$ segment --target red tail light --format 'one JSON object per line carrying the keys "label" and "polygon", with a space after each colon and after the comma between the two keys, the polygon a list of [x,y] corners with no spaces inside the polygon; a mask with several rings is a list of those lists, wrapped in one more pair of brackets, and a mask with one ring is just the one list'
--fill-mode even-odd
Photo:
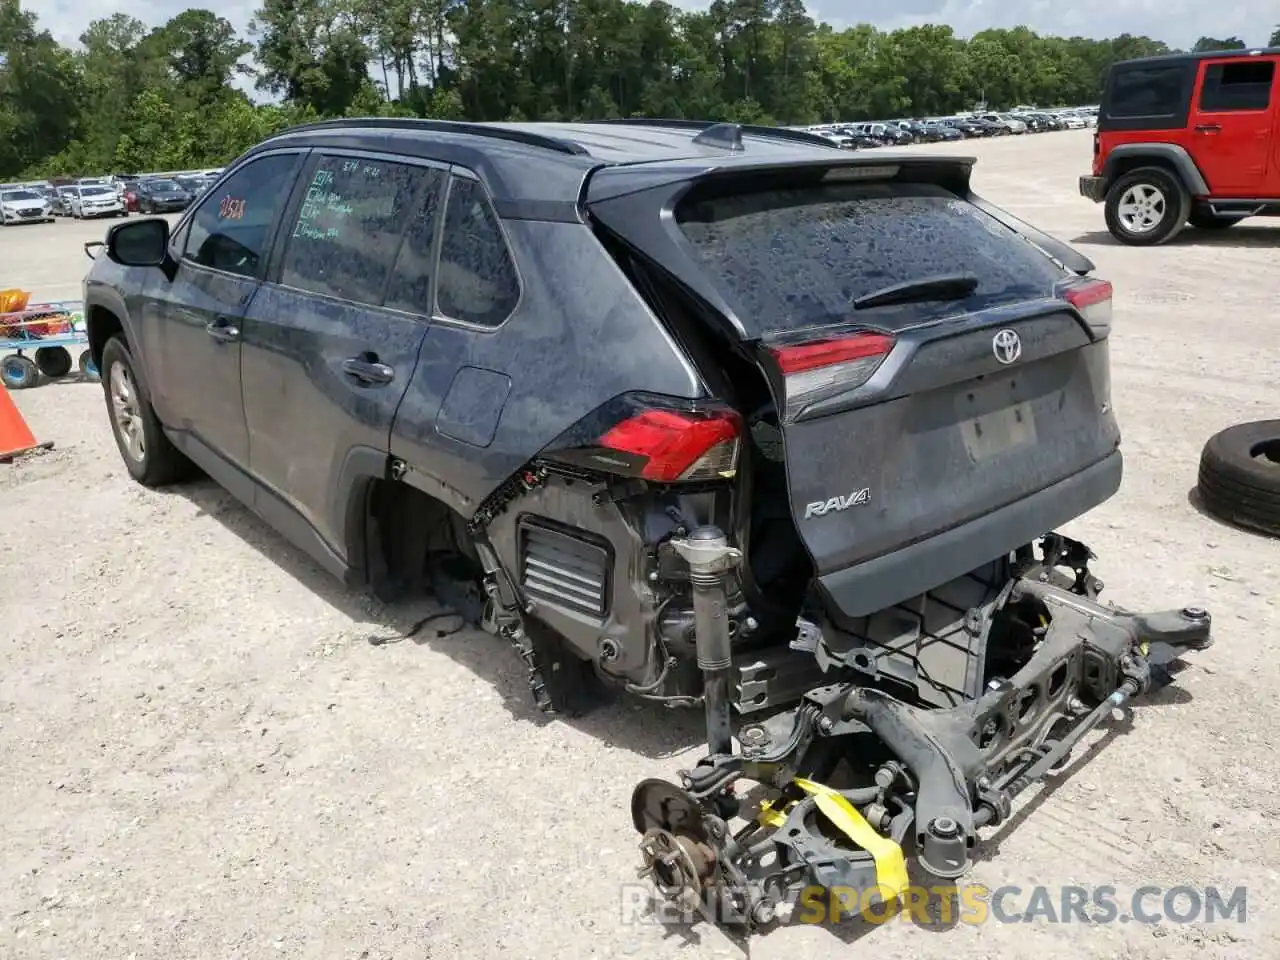
{"label": "red tail light", "polygon": [[1112,315],[1113,286],[1109,281],[1091,279],[1067,287],[1062,292],[1062,297],[1077,309],[1096,336],[1103,337],[1109,333]]}
{"label": "red tail light", "polygon": [[783,373],[789,375],[832,365],[883,357],[891,350],[894,342],[892,337],[879,334],[867,333],[839,339],[827,340],[795,346],[771,347],[770,351],[776,359]]}
{"label": "red tail light", "polygon": [[785,417],[789,419],[814,402],[861,386],[874,374],[894,347],[895,338],[883,334],[867,332],[805,344],[768,347],[769,351],[785,379]]}
{"label": "red tail light", "polygon": [[737,415],[729,411],[702,413],[654,409],[635,414],[608,430],[600,439],[600,445],[608,449],[644,458],[640,474],[646,479],[663,483],[715,479],[732,476],[735,472],[742,425]]}

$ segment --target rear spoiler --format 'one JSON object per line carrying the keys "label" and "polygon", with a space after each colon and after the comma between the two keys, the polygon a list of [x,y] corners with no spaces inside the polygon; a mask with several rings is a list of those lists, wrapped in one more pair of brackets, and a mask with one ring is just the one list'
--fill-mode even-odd
{"label": "rear spoiler", "polygon": [[879,151],[872,155],[826,146],[811,150],[797,145],[796,152],[782,159],[752,158],[740,153],[708,157],[704,156],[613,165],[602,165],[589,172],[583,191],[583,202],[588,205],[612,200],[643,190],[679,186],[681,190],[716,178],[784,176],[798,171],[815,172],[825,169],[838,176],[840,171],[855,179],[861,169],[877,179],[907,179],[935,183],[966,197],[970,191],[970,175],[977,158],[955,156],[905,155]]}
{"label": "rear spoiler", "polygon": [[1083,276],[1094,271],[1096,264],[1065,243],[1041,231],[1004,210],[989,203],[970,191],[967,197],[968,201],[1007,228],[1022,235],[1070,272]]}

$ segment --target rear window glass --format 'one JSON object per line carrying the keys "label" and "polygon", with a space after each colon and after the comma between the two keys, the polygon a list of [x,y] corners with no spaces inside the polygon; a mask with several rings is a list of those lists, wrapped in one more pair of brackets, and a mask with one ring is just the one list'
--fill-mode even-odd
{"label": "rear window glass", "polygon": [[853,311],[853,301],[891,286],[940,276],[969,275],[979,283],[963,304],[969,309],[1046,296],[1065,273],[1030,243],[952,193],[930,184],[859,184],[849,183],[721,197],[687,203],[678,213],[679,226],[726,299],[751,316],[764,333],[779,333],[852,321],[865,315],[894,326],[887,317],[896,311],[909,311],[912,321],[956,312],[957,302],[911,303]]}
{"label": "rear window glass", "polygon": [[1115,70],[1111,76],[1107,92],[1107,116],[1115,118],[1131,118],[1174,115],[1180,112],[1186,99],[1185,84],[1189,73],[1187,63],[1134,66]]}

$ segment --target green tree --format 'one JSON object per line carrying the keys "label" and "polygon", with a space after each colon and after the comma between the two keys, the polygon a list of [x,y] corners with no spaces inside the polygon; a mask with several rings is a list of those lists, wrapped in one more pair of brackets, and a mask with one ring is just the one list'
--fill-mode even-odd
{"label": "green tree", "polygon": [[[0,179],[26,174],[82,174],[223,164],[269,134],[295,123],[326,116],[395,115],[477,120],[566,120],[642,116],[795,124],[955,113],[983,98],[999,109],[1027,101],[1047,105],[1096,102],[1107,70],[1115,61],[1170,52],[1166,43],[1127,34],[1104,40],[1042,36],[1025,27],[985,30],[964,41],[943,25],[927,24],[889,33],[863,23],[840,29],[814,20],[803,0],[716,0],[703,10],[683,10],[668,0],[263,0],[246,39],[213,9],[190,9],[154,27],[121,12],[86,25],[78,53],[61,47],[16,0],[0,0]],[[251,50],[257,56],[256,84],[281,102],[257,105],[236,88]],[[1201,50],[1243,46],[1237,38],[1202,39]]]}
{"label": "green tree", "polygon": [[1247,49],[1246,44],[1236,36],[1223,39],[1208,37],[1201,37],[1192,48],[1193,52],[1209,52],[1221,50],[1228,50]]}

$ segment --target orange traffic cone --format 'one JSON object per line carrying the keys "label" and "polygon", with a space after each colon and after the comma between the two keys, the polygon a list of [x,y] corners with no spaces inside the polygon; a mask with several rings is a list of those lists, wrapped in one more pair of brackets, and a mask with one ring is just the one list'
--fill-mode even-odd
{"label": "orange traffic cone", "polygon": [[38,449],[49,449],[53,447],[53,441],[38,443],[9,394],[9,389],[0,389],[0,463],[7,463],[20,456]]}

